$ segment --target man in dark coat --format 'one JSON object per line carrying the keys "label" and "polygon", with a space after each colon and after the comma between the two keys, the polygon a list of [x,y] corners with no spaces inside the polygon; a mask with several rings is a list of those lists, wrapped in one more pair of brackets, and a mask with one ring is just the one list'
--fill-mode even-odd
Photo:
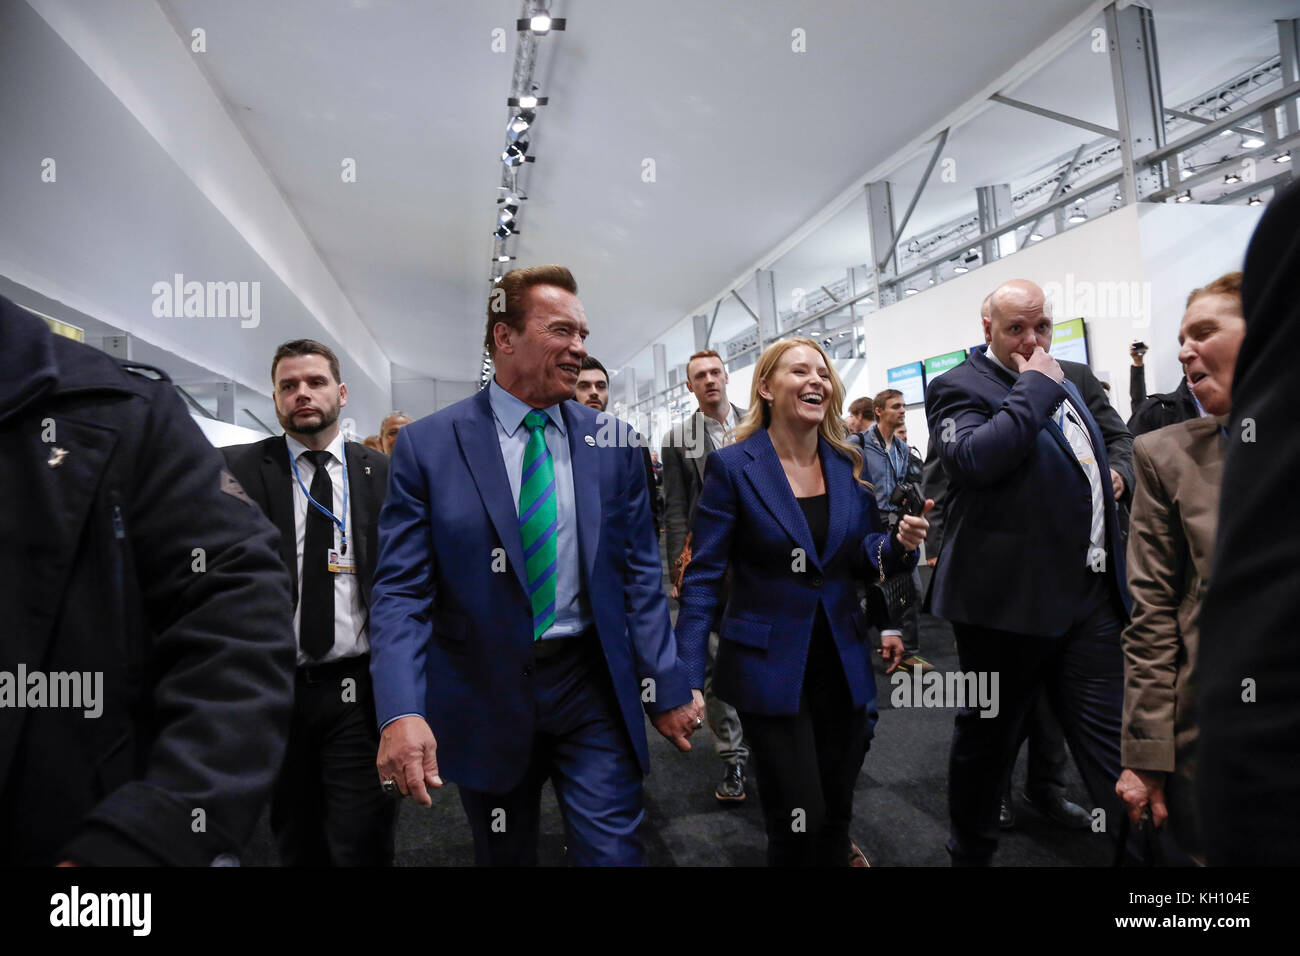
{"label": "man in dark coat", "polygon": [[205,865],[233,860],[250,836],[284,753],[291,704],[293,652],[288,579],[277,554],[277,534],[222,465],[222,458],[194,424],[169,379],[156,369],[120,362],[97,350],[52,334],[43,320],[0,297],[0,498],[6,542],[0,550],[0,575],[9,597],[0,645],[0,865]]}
{"label": "man in dark coat", "polygon": [[1242,292],[1247,331],[1235,365],[1215,556],[1200,621],[1198,801],[1210,865],[1300,865],[1300,684],[1300,645],[1295,636],[1300,608],[1300,504],[1293,488],[1300,468],[1300,443],[1295,440],[1294,363],[1300,341],[1300,189],[1294,184],[1264,213],[1246,255]]}

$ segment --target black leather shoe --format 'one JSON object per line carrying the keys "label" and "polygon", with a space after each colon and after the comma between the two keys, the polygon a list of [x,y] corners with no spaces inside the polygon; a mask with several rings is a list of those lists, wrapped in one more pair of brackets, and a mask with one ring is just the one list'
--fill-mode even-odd
{"label": "black leather shoe", "polygon": [[1016,825],[1016,816],[1009,796],[1005,796],[1000,800],[999,823],[1000,829],[1007,830],[1013,829]]}
{"label": "black leather shoe", "polygon": [[1061,796],[1055,796],[1038,799],[1034,799],[1028,792],[1022,795],[1025,804],[1056,826],[1069,829],[1089,829],[1092,823],[1092,817],[1085,809]]}
{"label": "black leather shoe", "polygon": [[742,764],[728,764],[723,777],[715,789],[715,796],[719,802],[732,803],[741,802],[746,799],[745,786],[745,777]]}

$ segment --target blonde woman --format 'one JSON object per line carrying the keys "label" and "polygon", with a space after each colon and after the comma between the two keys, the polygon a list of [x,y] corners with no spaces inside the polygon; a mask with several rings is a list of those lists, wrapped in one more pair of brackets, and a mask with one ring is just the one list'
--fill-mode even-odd
{"label": "blonde woman", "polygon": [[[876,690],[856,585],[862,578],[910,570],[928,524],[924,517],[904,517],[895,536],[886,536],[858,451],[847,443],[842,417],[843,385],[820,347],[808,338],[793,338],[772,344],[757,361],[748,412],[735,431],[735,443],[710,455],[693,528],[693,558],[686,572],[676,632],[680,658],[701,687],[709,631],[724,601],[714,681],[716,693],[736,707],[752,748],[768,836],[768,865],[847,865],[850,858],[849,830],[854,786],[874,728]],[[723,578],[731,570],[729,594],[723,595]]]}

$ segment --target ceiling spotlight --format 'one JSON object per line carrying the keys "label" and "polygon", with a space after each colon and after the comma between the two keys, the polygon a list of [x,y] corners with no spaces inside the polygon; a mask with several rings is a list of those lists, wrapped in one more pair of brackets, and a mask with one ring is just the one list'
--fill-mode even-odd
{"label": "ceiling spotlight", "polygon": [[1232,129],[1226,129],[1221,132],[1220,136],[1228,136],[1232,135]]}
{"label": "ceiling spotlight", "polygon": [[1087,213],[1085,208],[1081,206],[1073,208],[1068,218],[1068,223],[1077,224],[1087,221]]}
{"label": "ceiling spotlight", "polygon": [[1258,206],[1262,205],[1262,201],[1258,195],[1250,197],[1247,204],[1249,206]]}
{"label": "ceiling spotlight", "polygon": [[505,223],[500,223],[492,234],[497,239],[503,241],[518,233]]}
{"label": "ceiling spotlight", "polygon": [[904,289],[904,294],[909,296],[917,294],[918,290],[909,286]]}
{"label": "ceiling spotlight", "polygon": [[1036,231],[1030,233],[1029,240],[1035,242],[1040,241],[1045,237],[1041,234]]}
{"label": "ceiling spotlight", "polygon": [[545,35],[552,30],[561,31],[565,29],[566,20],[562,18],[552,18],[544,8],[528,18],[516,20],[516,31],[528,30],[538,35]]}
{"label": "ceiling spotlight", "polygon": [[503,255],[495,257],[494,262],[504,262],[513,261],[517,258],[513,256]]}
{"label": "ceiling spotlight", "polygon": [[1291,160],[1291,151],[1288,150],[1275,156],[1272,160],[1276,163],[1289,163]]}
{"label": "ceiling spotlight", "polygon": [[1189,177],[1195,175],[1195,171],[1193,167],[1189,164],[1184,166],[1181,171],[1183,178]]}
{"label": "ceiling spotlight", "polygon": [[1260,137],[1252,135],[1243,136],[1241,143],[1242,148],[1247,149],[1253,149],[1261,147],[1265,145],[1265,141]]}
{"label": "ceiling spotlight", "polygon": [[1234,173],[1225,174],[1224,183],[1229,185],[1237,183],[1241,181],[1241,177]]}
{"label": "ceiling spotlight", "polygon": [[517,167],[526,161],[529,157],[526,156],[529,143],[526,139],[519,139],[508,146],[501,156],[502,162],[509,167]]}
{"label": "ceiling spotlight", "polygon": [[1189,189],[1177,195],[1174,202],[1181,203],[1191,202],[1192,197]]}
{"label": "ceiling spotlight", "polygon": [[969,257],[978,257],[978,250],[973,247],[968,250],[968,257],[967,261],[971,261]]}
{"label": "ceiling spotlight", "polygon": [[961,263],[959,263],[953,267],[956,274],[966,274],[969,270],[967,266]]}
{"label": "ceiling spotlight", "polygon": [[512,108],[519,108],[529,110],[548,104],[548,98],[543,96],[537,96],[536,91],[537,87],[535,85],[532,91],[521,96],[517,97],[509,97],[507,100],[507,105]]}
{"label": "ceiling spotlight", "polygon": [[519,113],[512,117],[507,126],[507,138],[512,141],[517,141],[523,133],[527,131],[535,120],[535,112],[531,109],[522,109]]}
{"label": "ceiling spotlight", "polygon": [[499,211],[498,218],[499,224],[506,225],[514,221],[518,210],[518,205],[506,204]]}

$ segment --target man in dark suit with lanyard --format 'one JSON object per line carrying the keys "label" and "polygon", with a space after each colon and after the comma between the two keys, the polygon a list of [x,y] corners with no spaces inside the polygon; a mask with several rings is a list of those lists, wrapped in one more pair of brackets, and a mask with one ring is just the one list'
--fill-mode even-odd
{"label": "man in dark suit with lanyard", "polygon": [[271,823],[284,865],[383,866],[393,862],[396,804],[374,786],[374,756],[378,747],[378,732],[369,666],[368,611],[377,550],[377,523],[387,486],[388,458],[356,442],[345,442],[338,425],[339,410],[348,400],[336,356],[326,345],[306,339],[285,343],[274,353],[272,375],[277,416],[286,435],[223,449],[231,471],[280,531],[280,553],[292,577],[298,649],[294,715],[287,754],[272,799]]}
{"label": "man in dark suit with lanyard", "polygon": [[949,796],[952,831],[948,849],[955,865],[987,865],[997,847],[1000,790],[1006,762],[1015,755],[1018,728],[1041,685],[1054,703],[1094,806],[1104,809],[1107,829],[1121,820],[1110,774],[1118,768],[1123,672],[1120,638],[1129,603],[1115,499],[1124,478],[1112,469],[1102,433],[1083,396],[1049,353],[1053,325],[1041,288],[1016,279],[996,289],[990,300],[990,316],[983,321],[988,349],[934,380],[927,394],[927,422],[949,482],[943,551],[927,599],[927,610],[953,623],[962,671],[999,673],[1001,705],[997,717],[985,718],[974,708],[959,709],[950,760]]}

